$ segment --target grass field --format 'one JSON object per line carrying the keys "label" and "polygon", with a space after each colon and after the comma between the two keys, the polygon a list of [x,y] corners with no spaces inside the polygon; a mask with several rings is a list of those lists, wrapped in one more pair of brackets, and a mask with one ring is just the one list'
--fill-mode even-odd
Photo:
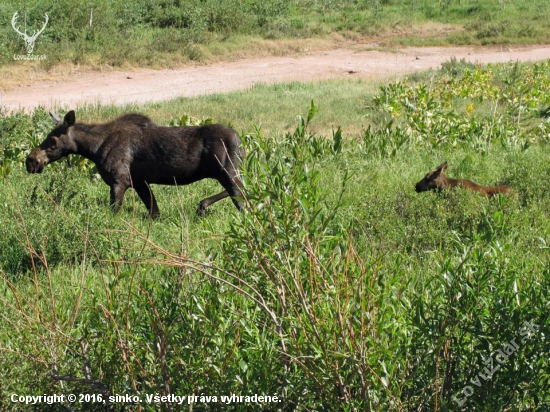
{"label": "grass field", "polygon": [[14,65],[13,55],[26,54],[25,43],[10,25],[15,12],[19,12],[16,27],[30,35],[42,27],[45,13],[49,16],[49,23],[37,39],[34,54],[48,56],[45,60],[25,64],[42,71],[69,64],[81,67],[123,67],[134,66],[169,67],[188,62],[211,62],[217,60],[294,53],[314,48],[319,49],[362,39],[378,40],[380,47],[411,45],[478,44],[526,44],[549,43],[550,25],[546,17],[550,11],[548,2],[541,0],[527,2],[519,0],[364,0],[360,1],[340,0],[228,0],[221,2],[213,0],[132,0],[126,1],[88,0],[75,3],[68,0],[45,0],[37,2],[14,0],[0,4],[0,65],[12,68],[3,72],[4,76],[11,76],[21,66],[19,61]]}
{"label": "grass field", "polygon": [[[218,190],[217,183],[206,181],[183,187],[154,187],[162,216],[151,223],[142,204],[130,192],[120,213],[114,214],[108,209],[108,187],[98,178],[92,164],[77,158],[50,164],[42,175],[28,175],[24,168],[24,157],[52,128],[46,112],[37,109],[32,115],[15,113],[1,118],[0,249],[0,410],[29,410],[10,400],[11,395],[82,394],[76,410],[104,410],[102,401],[113,395],[139,396],[142,410],[183,410],[181,406],[145,401],[148,394],[188,396],[184,406],[190,410],[420,410],[545,411],[550,407],[549,336],[550,151],[549,91],[550,63],[476,66],[451,60],[438,71],[378,86],[355,80],[258,86],[250,90],[139,107],[81,107],[76,114],[83,121],[104,121],[128,110],[144,111],[163,125],[187,115],[231,124],[241,133],[247,154],[242,164],[247,212],[239,214],[228,200],[215,204],[204,219],[194,215],[198,201]],[[445,159],[449,162],[448,176],[464,177],[484,185],[509,184],[515,193],[488,199],[462,189],[441,193],[415,193],[414,184]],[[222,405],[221,396],[277,395],[262,406],[252,401]],[[65,406],[41,404],[35,410],[67,410]],[[138,410],[137,403],[126,402],[126,410]]]}

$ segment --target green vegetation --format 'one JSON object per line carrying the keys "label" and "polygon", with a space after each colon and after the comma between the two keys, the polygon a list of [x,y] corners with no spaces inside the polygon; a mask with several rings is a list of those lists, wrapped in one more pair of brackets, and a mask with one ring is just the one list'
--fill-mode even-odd
{"label": "green vegetation", "polygon": [[[170,410],[169,405],[145,403],[147,393],[218,396],[216,404],[197,399],[190,410],[417,410],[544,411],[550,403],[549,344],[550,260],[550,191],[549,112],[550,61],[531,65],[509,64],[481,67],[450,60],[441,70],[384,85],[376,90],[352,80],[338,110],[337,91],[345,81],[267,86],[225,96],[188,99],[145,107],[157,120],[179,107],[210,108],[204,114],[183,112],[164,118],[164,124],[192,121],[182,115],[238,121],[222,114],[245,106],[259,94],[266,99],[239,124],[247,154],[243,164],[247,213],[237,213],[230,201],[217,203],[205,219],[193,216],[198,201],[215,190],[215,182],[201,182],[187,187],[155,187],[162,218],[151,222],[139,200],[129,196],[119,215],[108,211],[108,187],[99,181],[92,164],[77,158],[50,164],[42,175],[26,175],[23,158],[51,129],[45,111],[1,117],[0,250],[0,410],[26,410],[10,401],[10,395],[80,394],[141,396],[143,410]],[[462,189],[442,193],[414,193],[414,184],[443,160],[448,160],[450,177],[465,177],[483,185],[510,184],[515,195],[488,199]],[[316,87],[326,92],[284,133],[293,116],[280,114],[274,107],[290,110],[290,103],[281,104],[281,91],[296,92],[294,113],[307,109],[302,99]],[[221,395],[277,395],[281,403],[221,405]],[[111,117],[121,109],[90,107],[76,112],[89,120]],[[363,117],[364,131],[346,134],[357,123],[358,111]],[[103,410],[98,403],[84,402],[76,410]],[[267,129],[247,123],[264,115]],[[328,116],[329,102],[343,121]],[[66,410],[42,404],[37,410]]]}
{"label": "green vegetation", "polygon": [[18,26],[30,34],[42,26],[45,12],[51,18],[47,27],[37,40],[35,54],[48,56],[40,64],[47,69],[62,62],[93,66],[108,65],[168,66],[188,61],[208,61],[249,53],[264,54],[300,50],[299,43],[278,47],[271,44],[271,40],[298,39],[356,39],[364,37],[382,36],[382,45],[491,44],[546,43],[550,41],[549,5],[548,1],[496,0],[385,0],[380,1],[320,0],[229,0],[221,2],[214,0],[130,0],[126,1],[88,0],[77,2],[66,0],[15,1],[0,4],[0,64],[13,63],[13,54],[26,54],[24,42],[10,25],[13,14],[19,12]]}

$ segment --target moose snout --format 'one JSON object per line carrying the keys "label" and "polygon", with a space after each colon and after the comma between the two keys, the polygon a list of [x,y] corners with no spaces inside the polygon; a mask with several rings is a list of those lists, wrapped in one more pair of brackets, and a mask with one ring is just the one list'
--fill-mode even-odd
{"label": "moose snout", "polygon": [[42,159],[33,151],[27,158],[26,160],[26,164],[27,172],[30,173],[42,173],[47,163],[47,162]]}
{"label": "moose snout", "polygon": [[37,160],[29,157],[26,160],[26,168],[28,173],[39,173],[39,164]]}

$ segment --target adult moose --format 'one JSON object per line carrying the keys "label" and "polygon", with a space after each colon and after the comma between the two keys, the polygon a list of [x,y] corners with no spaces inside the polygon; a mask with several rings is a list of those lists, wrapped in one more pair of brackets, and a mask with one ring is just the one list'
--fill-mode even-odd
{"label": "adult moose", "polygon": [[30,153],[25,161],[28,173],[41,173],[48,164],[71,154],[79,154],[95,163],[99,173],[106,184],[110,186],[110,203],[115,211],[122,205],[126,190],[133,186],[152,217],[160,216],[158,206],[149,184],[185,185],[207,178],[214,178],[224,187],[224,191],[201,201],[197,211],[197,215],[203,215],[210,204],[230,196],[238,209],[242,210],[242,204],[236,198],[240,193],[240,182],[237,169],[244,154],[240,139],[234,130],[221,125],[212,125],[177,127],[164,127],[154,124],[148,117],[138,114],[126,114],[110,122],[102,124],[92,124],[76,123],[75,111],[69,111],[62,120],[50,112],[51,119],[57,124],[43,142]]}
{"label": "adult moose", "polygon": [[427,173],[425,177],[415,185],[415,189],[418,193],[430,190],[442,191],[446,189],[461,186],[476,192],[484,196],[491,197],[499,193],[508,193],[512,190],[507,186],[488,187],[479,185],[467,179],[454,179],[447,177],[445,173],[448,167],[448,163],[444,162],[435,169]]}

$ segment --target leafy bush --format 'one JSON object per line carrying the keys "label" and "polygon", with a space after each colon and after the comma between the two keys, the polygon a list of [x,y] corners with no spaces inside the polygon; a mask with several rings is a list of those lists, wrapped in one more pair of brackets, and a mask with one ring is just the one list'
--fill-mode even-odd
{"label": "leafy bush", "polygon": [[[505,147],[516,146],[526,149],[534,140],[530,133],[522,133],[518,123],[522,122],[530,128],[542,109],[550,102],[548,96],[540,93],[548,87],[550,79],[549,61],[528,66],[519,66],[515,64],[490,65],[486,68],[464,69],[460,71],[453,71],[447,76],[440,77],[433,86],[398,81],[381,87],[381,92],[373,101],[394,119],[401,121],[393,131],[394,122],[389,122],[385,128],[376,131],[366,130],[365,141],[368,147],[377,147],[389,144],[399,147],[406,142],[424,146],[439,147],[465,145],[482,152],[486,151],[490,143],[497,142]],[[477,107],[488,107],[492,110],[489,115],[472,116]],[[455,110],[458,98],[465,107],[465,113]],[[539,130],[546,130],[545,121],[534,126]],[[378,137],[381,132],[384,137]],[[505,117],[503,111],[508,112]]]}

